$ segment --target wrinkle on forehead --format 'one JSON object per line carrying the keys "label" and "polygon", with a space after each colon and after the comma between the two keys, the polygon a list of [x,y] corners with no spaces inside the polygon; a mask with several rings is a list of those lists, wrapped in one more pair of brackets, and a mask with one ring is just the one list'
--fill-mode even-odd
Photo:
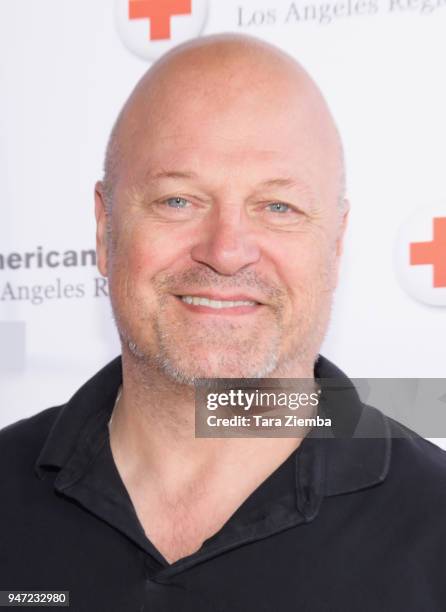
{"label": "wrinkle on forehead", "polygon": [[345,175],[342,145],[334,120],[318,87],[300,64],[290,56],[272,45],[245,35],[226,34],[199,38],[176,47],[155,63],[142,77],[129,97],[116,121],[108,143],[104,168],[104,194],[111,205],[115,185],[125,159],[130,166],[135,143],[142,132],[148,130],[147,146],[157,138],[162,139],[166,131],[180,130],[182,122],[194,123],[197,131],[203,126],[220,121],[230,125],[232,120],[243,117],[243,132],[255,134],[259,115],[267,121],[272,119],[286,129],[289,122],[290,130],[297,120],[308,132],[307,137],[317,139],[328,166],[335,169],[339,183],[339,194],[342,199],[345,186]]}

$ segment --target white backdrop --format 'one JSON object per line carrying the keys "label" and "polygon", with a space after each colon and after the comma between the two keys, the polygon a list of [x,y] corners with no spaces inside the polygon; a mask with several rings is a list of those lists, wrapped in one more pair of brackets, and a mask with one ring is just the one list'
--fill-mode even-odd
{"label": "white backdrop", "polygon": [[119,352],[109,305],[88,252],[94,247],[93,185],[100,176],[106,138],[121,105],[152,59],[185,37],[222,31],[247,32],[277,44],[298,58],[315,78],[330,103],[345,143],[351,216],[341,278],[330,328],[322,352],[353,377],[444,377],[446,372],[446,235],[438,232],[432,245],[425,247],[428,263],[410,262],[410,242],[432,242],[434,220],[446,218],[446,79],[446,0],[349,0],[334,2],[271,0],[193,0],[192,15],[172,16],[170,41],[149,40],[149,19],[128,20],[128,0],[2,0],[0,4],[1,135],[0,148],[0,427],[49,406],[65,402],[82,382]]}

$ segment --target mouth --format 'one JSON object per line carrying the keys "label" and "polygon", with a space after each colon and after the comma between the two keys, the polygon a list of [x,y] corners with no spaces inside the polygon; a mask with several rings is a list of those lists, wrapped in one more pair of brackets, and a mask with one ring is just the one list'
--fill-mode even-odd
{"label": "mouth", "polygon": [[246,314],[255,312],[263,304],[247,296],[228,296],[224,298],[220,296],[200,295],[177,295],[176,297],[188,310],[199,313],[228,314]]}

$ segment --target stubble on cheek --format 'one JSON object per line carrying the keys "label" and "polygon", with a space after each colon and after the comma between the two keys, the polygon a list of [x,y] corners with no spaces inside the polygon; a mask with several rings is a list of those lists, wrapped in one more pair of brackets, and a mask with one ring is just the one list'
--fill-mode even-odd
{"label": "stubble on cheek", "polygon": [[[231,279],[195,268],[176,275],[161,273],[151,278],[140,277],[137,281],[121,271],[111,281],[111,295],[115,319],[123,344],[128,347],[134,356],[174,374],[176,379],[186,382],[198,377],[216,376],[247,377],[265,375],[275,366],[280,347],[284,325],[284,300],[282,291],[268,285],[270,304],[259,306],[265,311],[254,315],[241,315],[233,319],[199,316],[186,311],[176,295],[176,287],[192,287],[197,291],[197,286],[221,288],[222,284],[227,288],[231,282],[231,288],[255,286],[253,273],[244,274],[244,281]],[[149,289],[144,296],[144,287]],[[264,284],[263,293],[267,290]]]}
{"label": "stubble on cheek", "polygon": [[[177,273],[160,271],[152,276],[144,271],[143,256],[133,251],[129,260],[119,254],[119,244],[115,243],[113,262],[110,278],[110,292],[114,317],[123,345],[128,347],[133,356],[167,372],[178,381],[191,382],[196,377],[220,376],[241,377],[267,376],[281,363],[312,360],[324,337],[330,312],[332,297],[331,259],[327,251],[319,254],[318,263],[312,265],[313,275],[305,274],[288,290],[283,284],[273,283],[253,270],[246,270],[234,277],[225,277],[199,265]],[[237,293],[252,290],[258,295],[265,296],[264,312],[251,320],[241,318],[216,320],[214,316],[207,321],[205,317],[189,318],[195,316],[182,311],[176,294],[199,293],[209,288]]]}
{"label": "stubble on cheek", "polygon": [[302,279],[298,282],[294,283],[291,297],[293,317],[287,323],[284,332],[285,341],[281,358],[281,362],[284,367],[290,367],[294,362],[307,365],[313,363],[320,349],[328,328],[333,303],[335,262],[334,251],[328,242],[325,248],[318,253],[318,257],[312,262],[311,270],[306,275],[306,280]]}

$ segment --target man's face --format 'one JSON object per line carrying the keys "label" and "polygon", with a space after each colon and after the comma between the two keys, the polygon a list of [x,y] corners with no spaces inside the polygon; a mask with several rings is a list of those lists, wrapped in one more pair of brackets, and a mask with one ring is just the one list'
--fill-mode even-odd
{"label": "man's face", "polygon": [[[293,374],[295,364],[313,364],[327,326],[340,249],[339,178],[333,147],[326,143],[323,128],[315,117],[308,116],[312,100],[302,102],[300,109],[288,108],[275,93],[260,95],[263,105],[244,88],[223,100],[205,95],[197,96],[179,86],[152,94],[149,114],[133,111],[139,118],[116,182],[108,248],[104,237],[98,244],[100,269],[108,275],[113,311],[124,345],[177,380],[191,383],[195,377],[251,377]],[[96,205],[100,235],[105,236],[105,215],[100,197]]]}

